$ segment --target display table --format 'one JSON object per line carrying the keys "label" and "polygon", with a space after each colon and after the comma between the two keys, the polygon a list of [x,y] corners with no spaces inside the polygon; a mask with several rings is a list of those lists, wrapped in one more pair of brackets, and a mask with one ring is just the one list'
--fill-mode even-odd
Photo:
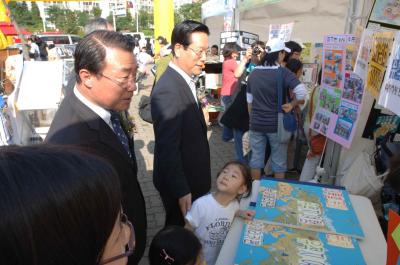
{"label": "display table", "polygon": [[[350,195],[350,199],[351,201],[365,235],[364,239],[359,241],[359,245],[367,265],[382,265],[386,264],[386,256],[387,244],[370,200],[366,197],[354,195]],[[226,238],[216,263],[216,265],[233,265],[236,251],[241,235],[242,228],[244,223],[241,218],[235,218],[230,230]],[[241,209],[246,209],[250,202],[255,202],[257,198],[257,193],[260,182],[255,180],[253,183],[252,194],[249,198],[243,199],[240,204]],[[352,264],[350,260],[348,264]]]}

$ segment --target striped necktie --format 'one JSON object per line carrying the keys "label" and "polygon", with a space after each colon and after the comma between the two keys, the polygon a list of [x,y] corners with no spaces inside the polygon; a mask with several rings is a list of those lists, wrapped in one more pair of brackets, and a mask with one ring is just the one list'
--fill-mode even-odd
{"label": "striped necktie", "polygon": [[128,139],[125,133],[122,128],[119,117],[118,113],[114,111],[111,111],[111,122],[114,132],[123,146],[126,152],[128,153],[129,157],[132,157],[130,150],[129,145]]}

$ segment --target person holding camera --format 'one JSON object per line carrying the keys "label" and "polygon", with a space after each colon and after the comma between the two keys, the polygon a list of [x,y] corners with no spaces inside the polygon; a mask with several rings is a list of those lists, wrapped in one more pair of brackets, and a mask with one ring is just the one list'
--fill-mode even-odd
{"label": "person holding camera", "polygon": [[[222,67],[222,80],[221,99],[224,110],[227,110],[231,104],[232,100],[232,96],[235,92],[237,84],[238,78],[240,78],[244,71],[247,63],[251,57],[252,53],[252,49],[250,48],[247,49],[245,54],[239,64],[237,64],[237,60],[241,49],[234,41],[230,43],[226,43],[224,47],[222,52],[224,59]],[[224,125],[222,137],[222,140],[226,142],[232,141],[234,138],[234,133],[232,129]],[[237,141],[240,136],[237,136]]]}
{"label": "person holding camera", "polygon": [[243,135],[249,128],[249,116],[247,108],[246,93],[246,80],[248,75],[256,66],[260,64],[261,60],[265,53],[265,43],[257,40],[250,48],[246,50],[246,55],[235,69],[235,76],[240,73],[240,77],[236,79],[240,81],[235,83],[235,89],[231,97],[231,105],[226,109],[224,114],[221,119],[221,123],[232,130],[234,134],[236,159],[244,163],[248,162],[244,156],[243,151],[243,143],[242,139]]}

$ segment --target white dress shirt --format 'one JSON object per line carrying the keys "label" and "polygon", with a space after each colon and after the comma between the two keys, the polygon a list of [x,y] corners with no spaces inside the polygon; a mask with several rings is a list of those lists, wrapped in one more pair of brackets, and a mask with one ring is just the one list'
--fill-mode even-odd
{"label": "white dress shirt", "polygon": [[79,91],[76,86],[75,86],[73,91],[76,97],[86,106],[98,115],[111,129],[112,131],[113,129],[113,127],[111,121],[111,115],[109,111],[97,105],[90,101],[82,95]]}
{"label": "white dress shirt", "polygon": [[196,85],[194,79],[191,77],[185,72],[172,62],[169,62],[169,66],[176,71],[182,76],[189,86],[193,95],[193,96],[195,100],[197,104],[198,102],[197,96],[196,93]]}

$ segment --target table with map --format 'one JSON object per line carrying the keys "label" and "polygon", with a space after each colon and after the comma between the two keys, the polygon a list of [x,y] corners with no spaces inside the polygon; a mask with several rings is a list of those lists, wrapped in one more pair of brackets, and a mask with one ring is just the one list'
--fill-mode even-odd
{"label": "table with map", "polygon": [[242,265],[261,264],[286,264],[295,265],[299,264],[320,265],[324,264],[339,265],[345,264],[360,265],[366,264],[363,258],[357,239],[363,238],[364,235],[352,206],[347,192],[340,187],[328,186],[291,181],[266,178],[261,180],[256,203],[251,206],[256,212],[254,221],[247,221],[243,227],[239,246],[237,250],[234,264]]}

